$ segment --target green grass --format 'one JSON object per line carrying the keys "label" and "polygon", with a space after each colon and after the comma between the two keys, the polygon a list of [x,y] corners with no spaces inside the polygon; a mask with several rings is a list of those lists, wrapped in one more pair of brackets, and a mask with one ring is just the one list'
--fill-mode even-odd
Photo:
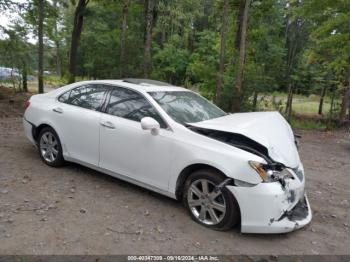
{"label": "green grass", "polygon": [[44,76],[44,83],[51,86],[56,87],[58,87],[66,85],[68,81],[67,80],[66,78],[57,76]]}
{"label": "green grass", "polygon": [[[336,129],[337,125],[334,120],[332,122],[328,119],[330,108],[330,104],[331,100],[329,96],[324,97],[323,110],[323,115],[319,115],[318,112],[320,96],[316,95],[305,96],[296,94],[298,95],[293,95],[292,114],[292,118],[290,122],[291,126],[296,129],[315,130],[323,130]],[[277,111],[277,110],[284,114],[287,97],[287,94],[275,92],[276,93],[260,95],[258,101],[258,111]],[[334,101],[335,105],[340,103],[339,97]],[[333,115],[337,115],[337,112],[334,112]]]}
{"label": "green grass", "polygon": [[[302,114],[318,114],[319,102],[317,102],[304,100],[302,101],[294,101],[292,105],[292,110],[297,113]],[[329,112],[330,108],[330,103],[324,102],[323,107],[323,112]]]}
{"label": "green grass", "polygon": [[[317,95],[304,96],[295,94],[293,97],[292,109],[294,113],[302,115],[318,115],[319,100],[321,98]],[[276,106],[272,102],[274,97],[275,101],[279,104],[279,108],[283,110],[285,106],[287,98],[287,94],[283,93],[273,92],[275,93],[262,95],[261,97],[264,97],[264,99],[258,103],[258,110],[277,110]],[[325,96],[323,106],[323,113],[326,114],[330,111],[330,97]],[[339,103],[338,99],[335,103]]]}
{"label": "green grass", "polygon": [[294,119],[291,119],[290,123],[293,129],[313,130],[325,130],[327,129],[327,125],[326,124],[319,121],[309,119],[307,120],[303,120],[292,118]]}

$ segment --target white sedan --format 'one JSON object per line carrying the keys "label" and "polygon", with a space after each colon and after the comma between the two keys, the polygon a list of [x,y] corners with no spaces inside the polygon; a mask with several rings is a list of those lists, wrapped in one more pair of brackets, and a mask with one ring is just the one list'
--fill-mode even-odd
{"label": "white sedan", "polygon": [[40,156],[47,165],[55,167],[62,166],[66,161],[75,162],[176,199],[181,199],[195,221],[207,227],[219,230],[226,230],[239,223],[243,233],[277,233],[288,232],[303,227],[311,221],[312,214],[307,197],[304,191],[305,183],[303,166],[300,160],[294,135],[289,125],[278,112],[264,112],[227,114],[198,94],[183,88],[156,81],[141,79],[124,79],[80,82],[65,86],[45,94],[33,95],[27,103],[23,121],[26,135],[32,143],[37,146]]}

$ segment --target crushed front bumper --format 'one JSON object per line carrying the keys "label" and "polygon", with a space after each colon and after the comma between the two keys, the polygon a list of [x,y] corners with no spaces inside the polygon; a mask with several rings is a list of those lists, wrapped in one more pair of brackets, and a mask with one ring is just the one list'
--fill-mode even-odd
{"label": "crushed front bumper", "polygon": [[242,233],[283,233],[293,231],[306,225],[312,220],[312,213],[307,196],[304,191],[304,182],[296,178],[294,179],[288,179],[284,188],[279,182],[267,183],[261,183],[252,187],[226,186],[234,195],[239,205],[241,214],[241,229]]}

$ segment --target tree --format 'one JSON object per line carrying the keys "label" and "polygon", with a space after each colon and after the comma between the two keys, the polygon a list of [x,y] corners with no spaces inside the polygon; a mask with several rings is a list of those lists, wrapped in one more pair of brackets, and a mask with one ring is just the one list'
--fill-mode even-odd
{"label": "tree", "polygon": [[190,54],[182,40],[182,38],[178,35],[173,35],[164,45],[161,49],[157,46],[154,49],[155,53],[153,57],[154,65],[154,69],[151,76],[157,79],[163,80],[168,82],[172,84],[180,85],[185,82],[186,76],[186,69],[188,66]]}
{"label": "tree", "polygon": [[224,2],[222,14],[221,35],[220,44],[220,53],[219,60],[218,73],[216,81],[216,92],[214,100],[219,105],[222,92],[222,88],[224,71],[225,63],[226,47],[227,27],[228,22],[229,4],[229,0],[224,0]]}
{"label": "tree", "polygon": [[346,122],[346,118],[347,110],[349,110],[350,111],[349,99],[350,97],[350,55],[347,62],[348,63],[344,70],[345,72],[345,74],[343,84],[343,93],[342,97],[341,108],[339,116],[339,122],[340,124],[344,124]]}
{"label": "tree", "polygon": [[[349,25],[350,15],[350,6],[347,1],[337,0],[330,1],[328,0],[311,0],[305,2],[301,12],[312,22],[311,39],[314,45],[310,55],[316,62],[321,64],[328,70],[333,73],[334,77],[339,83],[338,87],[342,95],[340,111],[339,110],[338,120],[340,124],[345,124],[347,117],[347,111],[349,110],[350,88],[350,35]],[[314,12],[314,10],[318,10],[318,12]]]}
{"label": "tree", "polygon": [[119,65],[119,69],[120,77],[123,77],[124,75],[123,69],[126,61],[125,60],[125,48],[127,36],[127,31],[128,27],[127,20],[128,18],[129,0],[124,0],[122,10],[122,22],[120,38],[120,52]]}
{"label": "tree", "polygon": [[219,59],[219,55],[218,50],[215,46],[219,43],[220,35],[213,31],[204,30],[206,31],[197,33],[197,40],[194,46],[194,49],[190,57],[190,61],[187,67],[186,72],[187,77],[188,81],[192,83],[192,87],[198,90],[207,98],[211,100],[215,97],[215,85],[217,73],[217,63]]}
{"label": "tree", "polygon": [[295,86],[295,81],[299,76],[292,74],[296,72],[299,61],[302,53],[305,49],[306,44],[308,40],[307,28],[306,27],[307,23],[305,18],[298,14],[293,16],[293,11],[301,7],[303,3],[302,1],[287,1],[287,6],[286,27],[286,47],[287,51],[286,64],[286,84],[288,91],[287,101],[286,103],[285,112],[287,115],[287,119],[291,120],[293,95]]}
{"label": "tree", "polygon": [[71,39],[71,43],[69,57],[69,83],[73,83],[75,80],[76,71],[77,63],[77,56],[80,38],[81,33],[82,31],[84,18],[84,14],[87,6],[89,2],[89,0],[79,0],[74,13],[74,20],[72,34]]}
{"label": "tree", "polygon": [[240,4],[237,22],[236,47],[239,58],[236,64],[236,77],[234,90],[235,94],[234,95],[234,99],[232,105],[232,112],[236,112],[240,111],[241,103],[241,96],[243,85],[243,78],[245,61],[246,43],[246,38],[248,19],[248,13],[250,5],[251,0],[240,0]]}
{"label": "tree", "polygon": [[[18,24],[14,24],[8,29],[2,29],[2,30],[6,36],[6,39],[1,41],[0,50],[0,64],[10,67],[15,74],[12,78],[13,89],[16,89],[16,85],[17,83],[20,91],[21,88],[24,92],[28,92],[27,85],[27,75],[29,70],[33,65],[34,52],[35,54],[34,47],[30,44],[26,43],[26,30],[22,26]],[[21,77],[18,75],[21,74]]]}
{"label": "tree", "polygon": [[[15,27],[18,34],[22,34],[23,41],[27,41],[29,33],[33,35],[37,36],[37,51],[36,53],[37,57],[35,61],[38,65],[34,68],[27,66],[28,62],[21,67],[21,71],[25,74],[30,73],[33,69],[37,70],[38,84],[38,92],[43,94],[44,90],[44,82],[43,80],[44,66],[46,66],[45,60],[45,56],[49,56],[47,52],[50,48],[48,44],[45,47],[44,41],[44,37],[50,36],[49,32],[51,27],[49,19],[54,16],[54,6],[51,5],[51,2],[44,0],[33,0],[21,3],[17,3],[15,8],[20,14],[20,18],[16,19],[12,22]],[[19,32],[24,31],[21,33]]]}
{"label": "tree", "polygon": [[54,52],[53,56],[54,68],[58,76],[63,77],[63,62],[62,47],[64,44],[64,33],[63,20],[64,12],[68,5],[65,0],[52,0],[52,5],[49,5],[45,13],[49,13],[46,18],[46,26],[45,31],[47,36],[54,44]]}
{"label": "tree", "polygon": [[[283,74],[283,70],[285,66],[285,56],[286,52],[284,34],[285,13],[283,9],[283,3],[275,0],[265,0],[263,1],[256,1],[252,2],[249,12],[249,27],[247,33],[247,41],[244,76],[244,88],[242,92],[241,110],[259,110],[259,99],[263,99],[264,95],[281,89],[284,78]],[[279,110],[279,105],[272,102],[273,106],[277,106],[276,109]]]}
{"label": "tree", "polygon": [[[1,50],[0,61],[24,75],[37,71],[53,71],[69,77],[69,82],[73,82],[76,76],[90,79],[127,77],[144,77],[162,80],[196,90],[209,99],[215,102],[226,111],[252,111],[272,106],[262,102],[270,98],[273,91],[288,93],[287,103],[284,108],[285,98],[274,100],[273,107],[291,117],[294,94],[316,94],[320,96],[319,105],[313,112],[324,115],[328,96],[332,96],[332,115],[338,117],[339,122],[347,121],[349,106],[349,84],[350,37],[348,24],[350,11],[350,6],[343,0],[175,0],[171,1],[165,0],[93,0],[41,0],[44,4],[43,28],[39,31],[39,0],[14,2],[0,0],[0,11],[11,9],[21,14],[18,24],[28,33],[36,36],[42,30],[43,40],[40,47],[45,49],[40,59],[43,69],[39,70],[39,48],[27,59],[24,55],[27,49],[31,52],[33,45],[21,43],[26,40],[13,28],[14,37],[0,41],[8,52]],[[47,77],[49,81],[60,83],[53,77]]]}
{"label": "tree", "polygon": [[145,78],[149,78],[151,70],[151,55],[152,37],[152,33],[154,25],[155,12],[156,0],[145,0],[144,6],[145,10],[145,33],[144,54],[144,66],[143,70],[144,76]]}
{"label": "tree", "polygon": [[42,93],[44,92],[43,79],[43,59],[44,51],[43,36],[43,32],[44,12],[44,0],[38,0],[38,93]]}

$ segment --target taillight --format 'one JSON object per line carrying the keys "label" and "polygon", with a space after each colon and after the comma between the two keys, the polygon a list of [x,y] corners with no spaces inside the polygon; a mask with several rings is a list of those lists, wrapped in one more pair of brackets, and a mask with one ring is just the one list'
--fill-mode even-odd
{"label": "taillight", "polygon": [[24,108],[25,110],[30,106],[30,102],[28,99],[24,104]]}

